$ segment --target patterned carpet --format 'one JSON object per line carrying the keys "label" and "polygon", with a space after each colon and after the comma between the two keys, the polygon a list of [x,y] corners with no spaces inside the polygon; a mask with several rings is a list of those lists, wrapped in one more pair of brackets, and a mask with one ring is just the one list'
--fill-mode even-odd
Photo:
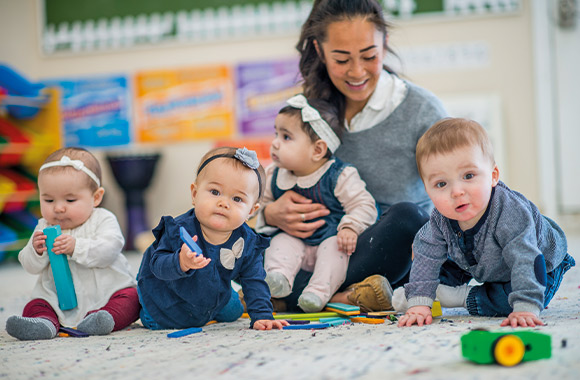
{"label": "patterned carpet", "polygon": [[[83,338],[58,338],[48,341],[18,341],[7,334],[4,329],[6,319],[11,315],[19,314],[26,303],[35,278],[22,270],[18,263],[2,263],[0,269],[0,379],[148,379],[207,378],[256,379],[374,379],[383,378],[442,379],[577,379],[580,372],[580,268],[576,267],[568,272],[560,289],[548,308],[540,315],[547,326],[536,329],[552,336],[552,355],[550,359],[528,362],[509,368],[492,365],[477,365],[462,358],[459,341],[462,335],[474,328],[499,329],[501,318],[470,317],[461,309],[444,309],[444,315],[426,327],[399,328],[390,322],[380,325],[352,324],[320,330],[292,330],[259,332],[248,329],[249,321],[244,319],[228,324],[215,324],[204,327],[203,332],[176,339],[167,339],[167,331],[149,331],[135,323],[130,329],[106,336]],[[580,235],[570,237],[570,252],[580,263]],[[141,257],[129,253],[128,257],[135,272]]]}

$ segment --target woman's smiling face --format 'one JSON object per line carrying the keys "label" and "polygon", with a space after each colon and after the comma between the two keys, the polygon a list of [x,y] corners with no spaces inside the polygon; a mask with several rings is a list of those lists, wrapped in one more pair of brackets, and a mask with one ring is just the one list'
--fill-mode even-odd
{"label": "woman's smiling face", "polygon": [[352,115],[358,113],[366,104],[376,87],[382,70],[385,53],[385,37],[383,33],[377,30],[375,24],[361,17],[330,23],[327,32],[327,40],[316,44],[318,51],[322,56],[326,66],[328,74],[333,84],[346,98],[346,113]]}

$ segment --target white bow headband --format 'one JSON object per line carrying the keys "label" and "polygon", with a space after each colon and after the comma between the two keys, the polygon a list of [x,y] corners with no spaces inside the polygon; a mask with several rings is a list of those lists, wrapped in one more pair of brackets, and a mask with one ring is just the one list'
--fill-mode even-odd
{"label": "white bow headband", "polygon": [[66,166],[70,166],[78,170],[85,172],[89,177],[95,181],[98,187],[100,187],[100,182],[97,176],[89,169],[85,165],[81,160],[71,160],[68,156],[64,155],[59,161],[55,161],[49,162],[45,164],[40,167],[39,172],[47,168],[60,166],[62,167]]}
{"label": "white bow headband", "polygon": [[307,100],[301,93],[287,100],[287,103],[294,108],[301,109],[302,120],[310,124],[310,125],[318,136],[327,143],[328,148],[329,148],[333,154],[340,145],[340,141],[338,137],[325,120],[323,119],[318,111],[308,104]]}

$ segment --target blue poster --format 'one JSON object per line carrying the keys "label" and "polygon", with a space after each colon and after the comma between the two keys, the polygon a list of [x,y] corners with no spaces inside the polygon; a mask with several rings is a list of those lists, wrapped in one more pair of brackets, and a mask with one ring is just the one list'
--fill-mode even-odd
{"label": "blue poster", "polygon": [[128,78],[124,76],[106,76],[98,77],[51,80],[42,81],[44,85],[60,87],[61,91],[61,112],[64,131],[64,138],[65,146],[104,147],[113,147],[125,145],[131,143],[130,123],[130,95],[128,87]]}

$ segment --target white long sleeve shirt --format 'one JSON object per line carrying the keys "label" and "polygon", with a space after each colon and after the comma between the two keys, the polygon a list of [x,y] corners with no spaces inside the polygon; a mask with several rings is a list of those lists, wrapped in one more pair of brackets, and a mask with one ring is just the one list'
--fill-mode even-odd
{"label": "white long sleeve shirt", "polygon": [[[40,298],[47,301],[56,312],[62,325],[69,327],[75,327],[81,322],[89,311],[98,309],[106,305],[110,298],[116,291],[129,287],[136,287],[136,281],[131,272],[130,266],[122,251],[124,240],[119,224],[114,214],[103,208],[95,208],[89,219],[79,227],[69,230],[63,230],[61,234],[67,234],[76,238],[76,244],[73,254],[67,257],[74,284],[78,306],[73,309],[64,311],[59,308],[58,299],[48,254],[38,255],[32,245],[32,237],[24,248],[20,252],[18,258],[25,270],[30,273],[40,275],[32,292],[32,299]],[[45,219],[41,218],[34,230],[41,230],[49,226]]]}

